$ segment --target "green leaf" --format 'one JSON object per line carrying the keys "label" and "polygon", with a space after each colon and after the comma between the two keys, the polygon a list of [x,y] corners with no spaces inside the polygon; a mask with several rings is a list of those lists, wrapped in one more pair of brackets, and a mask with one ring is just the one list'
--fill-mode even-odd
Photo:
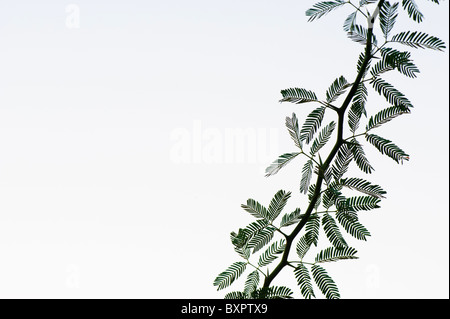
{"label": "green leaf", "polygon": [[[365,52],[362,52],[359,56],[357,63],[357,72],[359,73],[364,65],[365,56]],[[371,60],[371,56],[369,59],[369,61],[365,67],[365,69],[363,72],[363,78],[365,77],[370,67]]]}
{"label": "green leaf", "polygon": [[332,262],[345,259],[356,259],[359,258],[355,256],[357,252],[355,248],[349,247],[338,248],[334,247],[329,247],[323,250],[322,250],[316,255],[315,262],[316,263]]}
{"label": "green leaf", "polygon": [[331,206],[336,205],[342,201],[346,199],[345,198],[340,191],[343,188],[339,185],[337,185],[334,181],[328,185],[328,188],[323,191],[323,205],[325,209],[329,209]]}
{"label": "green leaf", "polygon": [[[363,45],[366,45],[368,38],[368,29],[359,25],[355,24],[353,27],[347,34],[348,37],[355,42],[359,43]],[[377,44],[377,40],[374,34],[372,34],[372,42],[375,46]]]}
{"label": "green leaf", "polygon": [[380,26],[386,40],[388,40],[387,39],[395,24],[398,15],[397,11],[398,7],[398,3],[394,3],[392,6],[388,1],[385,1],[380,11],[380,16],[379,20],[380,22]]}
{"label": "green leaf", "polygon": [[396,69],[401,73],[411,78],[416,78],[416,73],[420,73],[420,72],[416,65],[410,60],[411,52],[403,52],[390,48],[381,48],[380,51],[381,51],[382,59],[375,64],[371,71],[371,74],[374,78],[383,73]]}
{"label": "green leaf", "polygon": [[339,299],[340,297],[339,291],[335,283],[325,270],[325,269],[318,265],[313,265],[311,268],[313,277],[315,282],[319,288],[322,293],[324,294],[327,299]]}
{"label": "green leaf", "polygon": [[357,217],[355,213],[343,212],[339,212],[335,214],[338,221],[349,234],[359,240],[363,240],[366,241],[366,237],[370,236],[370,232],[360,223],[359,222]]}
{"label": "green leaf", "polygon": [[391,141],[383,138],[374,134],[365,134],[366,138],[368,142],[375,146],[381,153],[386,155],[391,158],[398,163],[403,163],[404,160],[409,161],[409,155],[407,154],[400,148]]}
{"label": "green leaf", "polygon": [[231,285],[234,281],[240,277],[245,270],[247,265],[247,263],[241,262],[234,262],[228,269],[221,273],[217,276],[214,282],[214,286],[218,286],[218,290],[224,289],[225,288]]}
{"label": "green leaf", "polygon": [[354,11],[348,16],[344,22],[344,23],[343,27],[344,31],[349,32],[353,30],[355,24],[358,11]]}
{"label": "green leaf", "polygon": [[411,112],[409,111],[397,106],[391,106],[391,107],[384,109],[376,114],[370,118],[366,127],[366,131],[369,131],[382,125],[403,114],[408,114]]}
{"label": "green leaf", "polygon": [[250,257],[250,249],[255,247],[254,241],[252,247],[249,242],[256,236],[262,232],[268,225],[269,221],[265,219],[261,219],[249,224],[246,228],[242,229],[243,228],[239,229],[238,233],[232,232],[230,238],[235,250],[242,258],[247,259]]}
{"label": "green leaf", "polygon": [[241,205],[242,208],[253,216],[260,219],[269,219],[269,215],[267,209],[261,204],[253,199],[248,199],[246,205],[244,204]]}
{"label": "green leaf", "polygon": [[309,186],[313,171],[313,162],[310,158],[305,164],[302,170],[302,174],[300,186],[300,193],[306,193],[309,187]]}
{"label": "green leaf", "polygon": [[436,37],[427,34],[422,32],[414,31],[415,32],[409,31],[405,31],[407,32],[402,32],[395,35],[391,38],[390,42],[394,42],[399,43],[415,48],[420,48],[425,49],[425,48],[437,50],[442,51],[446,48],[445,42]]}
{"label": "green leaf", "polygon": [[351,212],[355,212],[363,210],[367,210],[366,211],[374,209],[379,208],[378,204],[379,204],[381,200],[379,198],[371,196],[357,196],[353,197],[347,198],[346,199],[345,201],[341,203],[341,207],[336,207],[340,211]]}
{"label": "green leaf", "polygon": [[286,245],[286,243],[284,239],[274,243],[262,254],[261,254],[259,259],[258,266],[263,267],[268,265],[272,262],[277,258],[279,254],[283,253]]}
{"label": "green leaf", "polygon": [[355,133],[359,126],[360,119],[362,114],[366,114],[365,106],[366,104],[368,92],[366,87],[362,81],[358,86],[352,101],[352,104],[349,110],[348,117],[348,122],[351,132]]}
{"label": "green leaf", "polygon": [[298,120],[295,114],[296,113],[292,113],[292,118],[286,117],[286,123],[285,123],[291,137],[298,148],[302,149],[302,142],[300,136],[300,132],[298,124]]}
{"label": "green leaf", "polygon": [[337,248],[342,248],[348,246],[341,233],[335,221],[332,216],[327,213],[325,213],[322,219],[322,223],[325,233],[331,244]]}
{"label": "green leaf", "polygon": [[312,8],[308,9],[305,15],[309,17],[308,21],[310,22],[316,19],[318,19],[335,9],[347,3],[345,2],[347,1],[339,0],[336,1],[324,1],[314,4]]}
{"label": "green leaf", "polygon": [[281,93],[283,98],[279,101],[282,102],[290,102],[296,104],[306,103],[308,102],[317,101],[317,97],[315,93],[302,88],[288,88],[290,89],[282,90]]}
{"label": "green leaf", "polygon": [[229,300],[235,300],[248,299],[248,296],[243,292],[238,291],[234,291],[234,292],[227,293],[224,297],[224,299]]}
{"label": "green leaf", "polygon": [[[315,184],[311,184],[308,190],[308,200],[311,201],[314,195],[315,191]],[[315,206],[314,204],[314,209],[317,210],[321,203],[321,193],[319,193],[318,199],[316,201]]]}
{"label": "green leaf", "polygon": [[310,152],[311,156],[315,156],[320,149],[328,142],[333,132],[336,127],[336,123],[333,121],[326,126],[325,126],[314,141],[311,147]]}
{"label": "green leaf", "polygon": [[300,132],[300,139],[308,144],[312,139],[314,135],[317,131],[319,128],[322,122],[324,115],[325,111],[325,107],[319,107],[311,112],[307,117],[304,123]]}
{"label": "green leaf", "polygon": [[[251,296],[254,291],[256,291],[260,281],[260,277],[259,272],[260,271],[256,270],[252,272],[248,275],[248,276],[245,283],[244,294],[247,298]],[[238,299],[242,299],[240,298],[235,298]]]}
{"label": "green leaf", "polygon": [[260,219],[250,224],[243,229],[241,228],[238,233],[232,232],[230,237],[236,251],[239,255],[245,259],[249,259],[251,252],[252,248],[254,253],[260,249],[265,245],[272,239],[275,228],[269,225],[268,219]]}
{"label": "green leaf", "polygon": [[291,195],[291,192],[286,192],[283,190],[279,190],[274,196],[269,205],[268,212],[269,220],[272,222],[276,219],[281,212],[282,211]]}
{"label": "green leaf", "polygon": [[317,213],[312,213],[314,214],[311,214],[307,222],[306,223],[306,233],[308,233],[309,238],[314,245],[317,246],[318,242],[319,233],[320,227],[320,218]]}
{"label": "green leaf", "polygon": [[413,107],[410,101],[400,92],[396,89],[390,84],[380,78],[376,78],[370,81],[370,82],[378,93],[386,98],[387,101],[395,106],[401,107],[404,111],[408,111],[408,109]]}
{"label": "green leaf", "polygon": [[338,184],[358,191],[363,193],[374,197],[383,198],[386,193],[381,187],[377,185],[373,185],[369,182],[363,179],[359,178],[345,178],[339,180]]}
{"label": "green leaf", "polygon": [[247,245],[249,248],[253,248],[253,253],[255,253],[261,249],[266,245],[273,239],[276,228],[275,228],[271,226],[266,227],[268,228],[263,229],[254,235],[250,240]]}
{"label": "green leaf", "polygon": [[279,287],[275,286],[271,286],[273,287],[263,288],[259,289],[253,293],[252,298],[255,299],[292,299],[292,294],[293,294],[292,290],[288,288],[283,286]]}
{"label": "green leaf", "polygon": [[300,288],[300,290],[304,298],[309,299],[312,297],[316,298],[315,297],[308,269],[302,264],[304,263],[300,263],[295,269],[294,271],[295,277]]}
{"label": "green leaf", "polygon": [[297,223],[302,219],[302,216],[300,212],[300,208],[296,208],[292,213],[288,213],[283,216],[280,224],[280,228],[285,227],[296,224]]}
{"label": "green leaf", "polygon": [[338,97],[344,93],[347,88],[351,86],[346,79],[342,76],[341,76],[334,81],[329,88],[326,93],[326,98],[328,103],[331,103],[335,101]]}
{"label": "green leaf", "polygon": [[301,153],[297,152],[293,152],[295,153],[288,153],[280,155],[279,158],[274,161],[270,166],[266,168],[265,173],[266,173],[265,177],[267,177],[272,176],[276,174],[285,166],[297,156]]}
{"label": "green leaf", "polygon": [[300,239],[297,244],[296,251],[299,257],[301,261],[308,251],[310,247],[313,242],[314,238],[313,239],[314,234],[309,232],[306,232]]}
{"label": "green leaf", "polygon": [[348,148],[347,144],[343,144],[339,149],[335,158],[333,166],[331,168],[332,173],[335,179],[336,180],[337,180],[341,179],[343,175],[347,172],[349,165],[352,161],[353,157],[351,150]]}
{"label": "green leaf", "polygon": [[423,15],[420,11],[414,0],[402,0],[402,6],[407,12],[410,18],[419,23],[423,21]]}
{"label": "green leaf", "polygon": [[374,170],[365,155],[365,153],[361,145],[356,139],[352,139],[350,149],[357,165],[361,170],[367,174],[370,174]]}

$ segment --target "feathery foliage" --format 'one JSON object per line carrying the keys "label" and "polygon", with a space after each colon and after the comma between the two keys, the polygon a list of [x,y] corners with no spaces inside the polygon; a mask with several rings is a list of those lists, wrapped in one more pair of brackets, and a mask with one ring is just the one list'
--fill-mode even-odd
{"label": "feathery foliage", "polygon": [[342,0],[337,0],[335,1],[323,1],[316,4],[310,9],[309,8],[306,12],[306,16],[310,16],[308,21],[312,21],[321,17],[335,9],[343,5],[347,2]]}
{"label": "feathery foliage", "polygon": [[395,24],[398,14],[397,9],[398,11],[398,3],[394,3],[392,6],[388,1],[385,1],[383,6],[381,7],[380,11],[380,15],[379,19],[380,23],[380,27],[386,40],[388,40],[387,39]]}
{"label": "feathery foliage", "polygon": [[[358,258],[356,249],[349,246],[346,239],[348,235],[360,241],[365,241],[372,235],[359,219],[359,215],[378,208],[387,191],[380,186],[357,176],[348,176],[351,167],[357,168],[367,175],[374,171],[363,148],[362,139],[373,146],[381,153],[400,163],[409,160],[409,155],[390,140],[373,133],[385,124],[392,121],[401,115],[410,113],[414,105],[406,96],[381,77],[393,70],[411,79],[416,78],[420,72],[412,59],[411,52],[392,48],[391,44],[400,44],[407,47],[443,51],[446,47],[444,42],[438,38],[419,31],[402,31],[391,36],[397,26],[397,17],[401,14],[400,3],[381,0],[340,1],[340,0],[318,2],[305,12],[311,22],[343,6],[352,7],[352,12],[346,15],[343,28],[350,39],[362,44],[364,48],[355,62],[357,74],[353,82],[349,82],[343,75],[335,79],[325,93],[325,100],[320,100],[314,92],[301,88],[290,88],[281,91],[282,101],[301,105],[310,102],[321,104],[309,111],[301,127],[295,113],[285,119],[285,125],[295,146],[295,151],[280,155],[266,170],[266,177],[274,175],[296,158],[301,164],[299,195],[305,195],[307,202],[303,211],[299,207],[284,213],[292,193],[281,189],[275,194],[267,207],[251,198],[241,207],[256,220],[229,235],[235,252],[243,259],[234,263],[216,277],[214,284],[219,291],[228,287],[250,269],[245,281],[243,291],[233,291],[226,294],[225,299],[291,299],[295,292],[286,286],[273,286],[272,282],[286,265],[292,267],[299,294],[305,298],[316,298],[315,287],[328,299],[340,298],[339,288],[323,266],[332,267],[333,263]],[[402,0],[401,7],[408,17],[418,23],[423,21],[424,17],[414,0]],[[369,91],[371,85],[374,91],[384,97],[388,105],[371,107],[368,103]],[[323,124],[326,108],[338,118]],[[382,36],[383,43],[378,44],[375,34],[375,28]],[[322,248],[319,244],[324,239],[331,247]],[[334,105],[341,96],[345,97],[339,107]],[[362,25],[359,20],[362,15],[368,26]],[[296,258],[292,259],[291,249],[296,249]],[[429,0],[438,5],[439,0]],[[285,233],[290,228],[292,233]]]}
{"label": "feathery foliage", "polygon": [[322,122],[325,112],[325,107],[320,107],[315,109],[307,116],[307,117],[301,129],[300,134],[300,139],[308,144],[309,144],[313,137],[319,128]]}
{"label": "feathery foliage", "polygon": [[317,101],[317,97],[315,93],[302,88],[288,88],[290,89],[282,90],[281,92],[283,99],[280,100],[280,102],[290,102],[296,104],[298,104],[310,102]]}
{"label": "feathery foliage", "polygon": [[294,274],[300,288],[301,293],[305,299],[310,299],[315,296],[311,280],[311,277],[308,270],[304,264],[300,263],[294,271]]}
{"label": "feathery foliage", "polygon": [[339,299],[340,297],[339,291],[337,286],[333,280],[328,274],[325,270],[325,269],[318,265],[313,265],[311,268],[314,280],[322,293],[326,296],[327,299]]}
{"label": "feathery foliage", "polygon": [[435,36],[431,36],[423,32],[415,31],[407,31],[405,32],[401,32],[395,35],[391,38],[389,42],[395,42],[403,44],[413,48],[430,49],[442,51],[447,47],[444,42]]}

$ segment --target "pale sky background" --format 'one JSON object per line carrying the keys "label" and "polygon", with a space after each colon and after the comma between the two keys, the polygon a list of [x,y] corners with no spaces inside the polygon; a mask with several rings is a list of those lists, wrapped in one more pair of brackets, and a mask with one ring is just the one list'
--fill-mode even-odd
{"label": "pale sky background", "polygon": [[[285,212],[305,206],[298,190],[303,160],[296,161],[272,178],[265,178],[263,171],[278,155],[296,150],[284,126],[284,118],[294,112],[302,119],[315,105],[278,104],[281,89],[297,86],[312,89],[322,98],[330,83],[341,74],[351,81],[355,75],[355,62],[363,47],[347,39],[341,26],[350,8],[341,9],[315,22],[308,23],[304,13],[316,1],[218,0],[121,1],[81,0],[74,2],[58,1],[0,0],[0,298],[222,298],[225,292],[242,289],[243,281],[220,293],[212,284],[215,276],[237,260],[228,236],[253,220],[239,206],[251,197],[266,205],[279,188],[294,192]],[[448,51],[412,50],[413,58],[422,73],[414,81],[397,75],[386,77],[416,105],[411,114],[387,124],[378,134],[394,141],[412,157],[403,167],[369,147],[365,150],[376,170],[370,177],[354,171],[359,176],[381,185],[388,193],[380,209],[362,214],[360,219],[373,235],[367,242],[349,240],[361,259],[323,265],[338,285],[343,298],[449,298],[449,197],[448,193],[449,141]],[[401,18],[393,31],[420,30],[437,36],[449,44],[448,0],[438,6],[423,0],[416,0],[426,17],[422,25]],[[288,286],[299,293],[291,270],[286,268],[274,284]],[[371,115],[387,105],[371,90],[369,109]],[[248,136],[256,141],[243,153],[236,142],[245,142]]]}

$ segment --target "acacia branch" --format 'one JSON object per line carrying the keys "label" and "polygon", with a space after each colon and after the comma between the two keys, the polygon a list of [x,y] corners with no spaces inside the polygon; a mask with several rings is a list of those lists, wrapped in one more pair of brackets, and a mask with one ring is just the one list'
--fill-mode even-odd
{"label": "acacia branch", "polygon": [[[333,159],[344,142],[343,136],[344,120],[346,111],[352,100],[356,92],[358,87],[362,80],[366,69],[372,57],[371,53],[372,49],[373,25],[385,0],[380,0],[373,14],[368,17],[368,31],[364,59],[356,78],[341,107],[336,110],[338,114],[338,127],[337,138],[334,146],[330,152],[326,160],[319,169],[323,172],[327,171]],[[323,174],[318,174],[313,195],[306,211],[301,221],[297,225],[290,235],[286,236],[286,246],[279,264],[274,268],[272,272],[265,277],[263,288],[268,288],[273,280],[285,266],[289,264],[288,259],[291,247],[295,238],[303,228],[308,220],[313,210],[320,195],[323,179],[324,179]]]}

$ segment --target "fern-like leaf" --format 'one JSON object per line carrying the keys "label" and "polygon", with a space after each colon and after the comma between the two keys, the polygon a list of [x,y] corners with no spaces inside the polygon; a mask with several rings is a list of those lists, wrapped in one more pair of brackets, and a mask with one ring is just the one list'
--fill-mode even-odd
{"label": "fern-like leaf", "polygon": [[290,89],[282,90],[281,93],[283,98],[279,101],[282,102],[290,102],[295,104],[299,104],[308,102],[317,101],[317,97],[315,93],[302,88],[288,88]]}
{"label": "fern-like leaf", "polygon": [[307,117],[304,123],[300,132],[300,139],[308,144],[309,144],[315,134],[319,128],[322,122],[324,115],[325,111],[325,107],[319,107],[311,112]]}
{"label": "fern-like leaf", "polygon": [[387,101],[395,106],[399,106],[406,111],[413,106],[409,100],[400,92],[396,89],[390,84],[380,78],[375,78],[370,82],[378,93],[386,98]]}
{"label": "fern-like leaf", "polygon": [[[246,298],[249,298],[252,294],[256,290],[258,286],[260,281],[260,277],[259,272],[260,271],[256,270],[252,272],[247,276],[247,277],[244,288],[244,292],[243,292]],[[232,298],[235,299],[244,299],[242,298]]]}
{"label": "fern-like leaf", "polygon": [[293,153],[288,153],[280,155],[279,158],[274,161],[270,166],[266,168],[265,173],[266,173],[266,177],[272,176],[276,174],[291,161],[300,154],[299,152],[295,152]]}
{"label": "fern-like leaf", "polygon": [[309,232],[306,232],[300,239],[297,244],[296,251],[299,257],[301,261],[308,251],[310,247],[313,242],[313,234]]}
{"label": "fern-like leaf", "polygon": [[300,208],[296,208],[292,213],[288,213],[283,216],[280,224],[280,228],[285,227],[296,224],[297,223],[302,219],[302,216]]}
{"label": "fern-like leaf", "polygon": [[372,77],[376,77],[381,74],[392,70],[397,69],[401,73],[411,78],[416,78],[416,73],[420,73],[420,72],[416,65],[410,59],[411,54],[408,52],[403,52],[390,48],[383,48],[379,51],[381,51],[382,59],[375,64],[371,71]]}
{"label": "fern-like leaf", "polygon": [[333,165],[331,168],[332,173],[335,180],[337,180],[341,179],[343,175],[347,172],[349,165],[352,161],[353,157],[351,150],[348,148],[347,144],[343,144],[339,149],[337,154]]}
{"label": "fern-like leaf", "polygon": [[315,297],[308,269],[306,267],[303,263],[301,263],[295,268],[294,273],[295,277],[300,288],[300,290],[304,298],[309,299],[312,297],[316,298]]}
{"label": "fern-like leaf", "polygon": [[371,196],[379,198],[384,198],[386,193],[381,187],[377,185],[373,185],[369,182],[363,179],[359,178],[345,178],[339,180],[338,184],[358,191],[368,195]]}
{"label": "fern-like leaf", "polygon": [[291,118],[287,117],[286,116],[286,120],[285,124],[289,132],[289,133],[295,144],[298,148],[302,149],[302,142],[300,138],[300,132],[298,122],[298,120],[295,114],[296,113],[293,113]]}
{"label": "fern-like leaf", "polygon": [[420,11],[417,5],[414,0],[402,0],[402,6],[407,12],[409,17],[413,19],[415,21],[419,23],[423,21],[423,15]]}
{"label": "fern-like leaf", "polygon": [[300,186],[300,192],[306,194],[307,190],[308,190],[313,171],[313,162],[310,158],[305,164],[303,167],[302,172],[302,174]]}
{"label": "fern-like leaf", "polygon": [[[357,71],[358,73],[362,71],[363,70],[361,70],[364,65],[365,56],[365,52],[361,52],[363,53],[360,53],[357,63]],[[370,56],[369,61],[365,67],[365,68],[363,71],[363,78],[365,77],[367,73],[370,68],[371,62],[371,58]]]}
{"label": "fern-like leaf", "polygon": [[282,211],[291,195],[291,192],[287,192],[283,190],[279,190],[274,196],[269,205],[268,210],[268,215],[270,222],[273,222],[278,216],[281,212]]}
{"label": "fern-like leaf", "polygon": [[354,11],[349,15],[348,16],[344,22],[343,27],[343,28],[345,32],[349,32],[353,30],[355,24],[358,11]]}
{"label": "fern-like leaf", "polygon": [[267,209],[261,204],[253,199],[248,199],[246,204],[242,204],[241,206],[242,208],[253,216],[259,219],[264,219],[269,220],[269,215]]}
{"label": "fern-like leaf", "polygon": [[336,127],[336,123],[333,121],[328,124],[328,125],[324,127],[312,144],[311,146],[310,153],[314,157],[320,149],[328,142],[333,132]]}
{"label": "fern-like leaf", "polygon": [[247,263],[243,262],[234,262],[228,269],[221,273],[217,276],[214,282],[214,286],[217,286],[219,290],[223,289],[231,285],[234,281],[240,277],[245,270],[247,265]]}
{"label": "fern-like leaf", "polygon": [[252,296],[253,299],[292,299],[293,292],[290,288],[282,286],[278,287],[279,286],[274,286],[270,287],[267,287],[261,288],[255,291]]}
{"label": "fern-like leaf", "polygon": [[397,106],[394,106],[384,109],[376,114],[370,118],[367,125],[366,126],[366,130],[367,132],[382,125],[403,114],[408,114],[411,112],[409,111]]}
{"label": "fern-like leaf", "polygon": [[368,142],[375,146],[381,153],[386,155],[391,158],[398,163],[403,163],[404,160],[409,160],[409,155],[407,154],[400,148],[391,141],[374,134],[365,134],[366,138]]}
{"label": "fern-like leaf", "polygon": [[362,114],[366,114],[365,106],[366,104],[368,92],[366,86],[362,81],[358,86],[354,96],[352,102],[348,115],[348,122],[351,132],[355,133],[359,126],[360,119]]}
{"label": "fern-like leaf", "polygon": [[357,250],[351,247],[335,248],[337,247],[329,247],[323,250],[322,250],[316,255],[315,262],[316,263],[332,262],[345,259],[356,259],[359,258],[355,256],[357,252]]}
{"label": "fern-like leaf", "polygon": [[374,209],[379,208],[378,204],[382,201],[378,198],[371,196],[356,196],[354,197],[346,198],[346,200],[345,201],[341,203],[342,207],[337,207],[339,211],[354,212],[360,211],[362,210],[366,210],[366,211]]}
{"label": "fern-like leaf", "polygon": [[[355,42],[359,43],[363,45],[366,45],[368,38],[368,29],[359,25],[355,24],[351,30],[347,33],[348,37]],[[377,44],[377,40],[375,35],[373,33],[372,36],[372,42],[375,46]]]}
{"label": "fern-like leaf", "polygon": [[323,228],[327,237],[332,245],[337,248],[342,248],[348,246],[340,231],[338,226],[335,221],[333,217],[327,213],[322,217],[322,222]]}
{"label": "fern-like leaf", "polygon": [[398,15],[397,11],[398,9],[398,3],[395,3],[392,5],[387,1],[386,0],[380,10],[380,19],[379,17],[380,25],[381,29],[386,40],[394,26],[396,19]]}
{"label": "fern-like leaf", "polygon": [[328,103],[331,103],[335,101],[338,97],[344,93],[347,88],[351,86],[346,79],[342,76],[341,76],[334,81],[329,88],[326,93],[326,99]]}
{"label": "fern-like leaf", "polygon": [[314,4],[312,8],[308,9],[305,15],[309,17],[308,21],[310,22],[316,19],[318,19],[335,9],[347,3],[346,2],[346,1],[340,0],[338,0],[334,1],[324,1]]}
{"label": "fern-like leaf", "polygon": [[442,51],[446,48],[445,42],[436,37],[427,34],[422,32],[414,31],[405,31],[407,32],[402,32],[395,35],[391,38],[390,42],[394,42],[399,43],[415,48],[420,48],[425,49],[425,48],[437,50]]}
{"label": "fern-like leaf", "polygon": [[274,243],[262,254],[261,254],[259,259],[258,266],[263,267],[268,265],[272,262],[277,258],[279,254],[283,253],[285,248],[285,244],[286,244],[284,239]]}
{"label": "fern-like leaf", "polygon": [[306,233],[309,233],[309,238],[314,245],[317,247],[320,228],[320,218],[317,213],[312,213],[314,214],[311,214],[306,224]]}
{"label": "fern-like leaf", "polygon": [[224,299],[229,300],[237,300],[248,299],[248,296],[244,293],[246,292],[235,291],[234,292],[230,292],[225,295],[224,298]]}
{"label": "fern-like leaf", "polygon": [[359,169],[360,169],[367,174],[370,174],[374,170],[365,155],[365,153],[361,145],[356,139],[352,139],[351,141],[351,145],[350,149],[352,152],[353,157]]}
{"label": "fern-like leaf", "polygon": [[339,212],[335,214],[338,221],[349,234],[359,240],[362,240],[367,241],[366,237],[370,236],[370,232],[360,223],[359,222],[357,217],[356,214],[352,213],[344,212]]}
{"label": "fern-like leaf", "polygon": [[256,234],[251,238],[247,245],[249,248],[253,248],[253,253],[255,253],[261,249],[266,245],[273,239],[276,228],[269,226]]}
{"label": "fern-like leaf", "polygon": [[239,255],[245,259],[248,259],[250,255],[250,249],[249,244],[250,240],[260,233],[263,230],[269,225],[268,219],[260,219],[256,221],[251,223],[247,227],[239,229],[238,233],[232,232],[230,236],[231,241],[236,251]]}
{"label": "fern-like leaf", "polygon": [[311,268],[312,274],[315,282],[319,288],[322,293],[324,294],[327,299],[339,299],[340,297],[339,291],[338,288],[333,280],[328,274],[325,270],[325,269],[318,265],[313,265]]}

